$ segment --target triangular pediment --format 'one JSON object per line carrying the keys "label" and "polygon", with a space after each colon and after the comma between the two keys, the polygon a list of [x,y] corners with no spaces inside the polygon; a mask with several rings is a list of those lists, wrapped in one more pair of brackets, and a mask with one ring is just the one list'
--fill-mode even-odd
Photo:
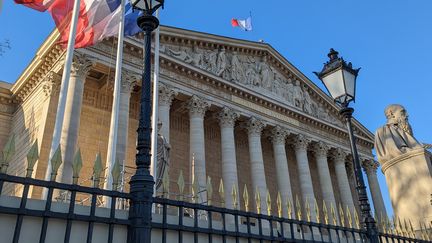
{"label": "triangular pediment", "polygon": [[[245,87],[250,92],[265,96],[285,104],[297,112],[344,129],[345,127],[342,117],[338,113],[338,108],[329,97],[310,80],[268,44],[234,39],[174,28],[164,27],[161,31],[161,45],[160,49],[161,55],[168,56],[185,66],[192,66],[206,74],[219,77],[228,82]],[[373,134],[355,120],[355,133],[367,140],[373,141]]]}

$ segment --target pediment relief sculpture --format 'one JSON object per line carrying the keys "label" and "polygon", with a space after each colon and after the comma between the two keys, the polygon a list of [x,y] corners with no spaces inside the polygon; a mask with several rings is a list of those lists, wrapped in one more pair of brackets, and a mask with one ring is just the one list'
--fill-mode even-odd
{"label": "pediment relief sculpture", "polygon": [[161,47],[161,52],[201,69],[211,73],[224,79],[251,88],[259,93],[267,95],[291,106],[308,114],[341,127],[343,126],[342,122],[335,118],[330,113],[323,105],[311,98],[311,95],[299,79],[290,77],[286,77],[268,63],[266,56],[258,57],[241,54],[234,52],[227,52],[224,48],[211,50],[200,48],[196,45],[192,47],[168,45],[163,43]]}

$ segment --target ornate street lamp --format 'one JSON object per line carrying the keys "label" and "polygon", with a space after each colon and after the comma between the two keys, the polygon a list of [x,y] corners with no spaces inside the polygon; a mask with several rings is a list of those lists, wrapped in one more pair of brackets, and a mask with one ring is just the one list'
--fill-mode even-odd
{"label": "ornate street lamp", "polygon": [[150,172],[150,158],[151,136],[151,67],[151,37],[152,31],[158,27],[159,23],[158,19],[153,15],[156,10],[164,4],[163,0],[156,1],[148,0],[129,0],[135,11],[139,10],[142,14],[138,17],[137,22],[138,26],[143,30],[144,38],[144,45],[143,49],[144,55],[144,67],[142,75],[142,90],[140,100],[140,106],[139,125],[137,131],[137,143],[136,166],[136,173],[131,177],[130,184],[130,191],[131,197],[129,215],[130,225],[128,229],[128,242],[136,242],[151,243],[151,223],[153,195],[154,179]]}
{"label": "ornate street lamp", "polygon": [[345,119],[348,131],[350,142],[352,155],[354,163],[355,176],[356,180],[356,187],[359,199],[363,227],[366,229],[370,242],[379,242],[375,220],[373,219],[362,172],[352,127],[352,123],[351,120],[354,109],[348,106],[350,102],[355,100],[356,79],[360,69],[353,69],[351,62],[347,64],[343,58],[338,57],[338,52],[331,48],[328,56],[330,60],[324,64],[322,71],[320,73],[314,72],[323,83],[331,96],[335,102],[341,105],[340,113]]}

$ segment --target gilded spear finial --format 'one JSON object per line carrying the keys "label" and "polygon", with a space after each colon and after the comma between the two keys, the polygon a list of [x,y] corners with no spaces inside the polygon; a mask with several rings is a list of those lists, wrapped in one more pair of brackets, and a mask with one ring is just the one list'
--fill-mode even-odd
{"label": "gilded spear finial", "polygon": [[33,169],[35,164],[39,158],[38,149],[38,140],[36,139],[29,151],[27,155],[27,166],[26,177],[31,177],[34,169]]}
{"label": "gilded spear finial", "polygon": [[208,205],[212,205],[213,188],[212,185],[211,178],[209,175],[207,178],[207,183],[206,187],[207,191],[207,203]]}
{"label": "gilded spear finial", "polygon": [[296,196],[296,202],[297,218],[298,220],[302,220],[302,211],[300,202],[298,196]]}
{"label": "gilded spear finial", "polygon": [[261,197],[260,192],[257,186],[256,190],[255,197],[256,204],[257,214],[261,214]]}
{"label": "gilded spear finial", "polygon": [[183,172],[183,170],[180,170],[179,176],[177,182],[177,184],[179,192],[179,200],[182,201],[184,200],[184,196],[185,182]]}
{"label": "gilded spear finial", "polygon": [[225,193],[223,180],[221,177],[220,181],[218,191],[221,201],[221,207],[225,207]]}
{"label": "gilded spear finial", "polygon": [[269,190],[267,189],[266,201],[267,207],[267,214],[270,215],[272,214],[272,209],[271,198]]}
{"label": "gilded spear finial", "polygon": [[244,204],[246,212],[249,212],[249,194],[247,189],[247,185],[246,184],[244,185],[243,196]]}
{"label": "gilded spear finial", "polygon": [[323,206],[322,204],[323,210],[324,218],[324,222],[327,226],[329,223],[329,219],[328,210],[324,199],[323,201]]}
{"label": "gilded spear finial", "polygon": [[344,212],[343,208],[341,204],[339,204],[339,211],[341,226],[344,227],[345,227],[345,221]]}
{"label": "gilded spear finial", "polygon": [[192,179],[192,199],[194,203],[198,203],[198,197],[199,189],[198,182],[195,176]]}
{"label": "gilded spear finial", "polygon": [[170,179],[169,174],[167,169],[164,174],[163,172],[162,183],[163,197],[165,198],[169,198],[170,188]]}
{"label": "gilded spear finial", "polygon": [[120,160],[116,160],[116,162],[115,162],[111,172],[112,178],[112,186],[113,190],[118,190],[118,187],[120,183],[121,169],[121,165],[119,161]]}
{"label": "gilded spear finial", "polygon": [[320,223],[320,212],[318,204],[316,198],[314,198],[314,205],[316,218],[316,222],[319,223]]}
{"label": "gilded spear finial", "polygon": [[292,204],[290,198],[287,197],[287,209],[288,219],[292,219],[293,210],[292,209]]}
{"label": "gilded spear finial", "polygon": [[93,168],[93,187],[98,188],[99,188],[101,174],[103,169],[102,164],[100,153],[100,151],[96,156],[96,157]]}
{"label": "gilded spear finial", "polygon": [[51,161],[52,169],[51,176],[50,180],[53,181],[57,180],[56,179],[57,173],[60,166],[62,162],[61,149],[60,145],[59,145],[52,158],[51,157]]}
{"label": "gilded spear finial", "polygon": [[281,196],[280,192],[278,192],[277,197],[276,204],[277,202],[278,213],[278,217],[283,217],[282,208],[282,203]]}
{"label": "gilded spear finial", "polygon": [[306,203],[305,210],[306,208],[306,213],[307,221],[310,222],[311,222],[311,210],[308,198],[306,196],[306,201],[305,205]]}
{"label": "gilded spear finial", "polygon": [[79,147],[75,154],[72,166],[73,172],[73,184],[78,184],[79,175],[83,165],[82,160],[82,158],[81,153]]}
{"label": "gilded spear finial", "polygon": [[332,216],[333,224],[334,225],[336,226],[337,225],[337,221],[336,216],[337,218],[334,206],[332,202],[331,201],[330,207],[330,211]]}
{"label": "gilded spear finial", "polygon": [[231,194],[232,198],[233,209],[238,209],[238,194],[237,190],[236,185],[233,185]]}
{"label": "gilded spear finial", "polygon": [[348,206],[346,208],[346,213],[348,222],[348,226],[351,228],[353,228],[353,225],[351,212]]}
{"label": "gilded spear finial", "polygon": [[358,229],[360,229],[360,225],[359,216],[356,209],[354,207],[354,217],[357,230]]}
{"label": "gilded spear finial", "polygon": [[9,163],[15,153],[15,134],[12,134],[12,136],[10,136],[4,147],[2,151],[3,157],[2,155],[2,160],[0,166],[0,173],[6,173],[9,165]]}

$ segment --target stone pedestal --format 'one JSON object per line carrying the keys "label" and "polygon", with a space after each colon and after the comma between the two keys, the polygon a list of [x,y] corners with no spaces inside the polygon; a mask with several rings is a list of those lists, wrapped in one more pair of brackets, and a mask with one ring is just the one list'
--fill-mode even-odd
{"label": "stone pedestal", "polygon": [[432,184],[432,175],[431,154],[423,148],[419,149],[413,150],[402,155],[387,161],[381,162],[382,166],[382,170],[385,175],[387,184],[389,189],[390,196],[395,215],[401,219],[411,220],[412,223],[415,230],[420,229],[419,222],[430,222],[432,219],[432,208],[431,204]]}

